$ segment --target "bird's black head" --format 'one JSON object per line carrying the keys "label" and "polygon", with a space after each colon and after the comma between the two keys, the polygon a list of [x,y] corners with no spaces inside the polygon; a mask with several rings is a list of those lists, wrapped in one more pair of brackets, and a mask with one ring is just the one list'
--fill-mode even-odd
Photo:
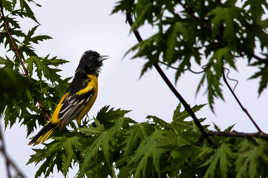
{"label": "bird's black head", "polygon": [[80,60],[79,66],[77,67],[76,72],[80,72],[88,74],[93,74],[97,76],[98,76],[100,69],[100,68],[102,65],[103,60],[107,59],[107,57],[106,56],[102,56],[98,53],[95,51],[87,50],[89,51],[84,52]]}

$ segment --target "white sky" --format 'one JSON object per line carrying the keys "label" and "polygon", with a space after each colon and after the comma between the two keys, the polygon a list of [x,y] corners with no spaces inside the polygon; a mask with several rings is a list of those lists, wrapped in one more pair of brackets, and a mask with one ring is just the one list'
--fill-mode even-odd
{"label": "white sky", "polygon": [[[35,48],[40,55],[50,54],[70,61],[71,62],[61,67],[63,71],[61,75],[68,77],[73,75],[74,71],[78,64],[80,57],[84,51],[89,49],[98,51],[101,54],[109,55],[110,59],[105,62],[99,78],[99,94],[96,102],[89,113],[90,116],[95,116],[99,109],[106,105],[111,105],[112,107],[133,110],[128,116],[137,121],[144,121],[147,115],[155,115],[167,121],[171,121],[172,114],[178,103],[178,101],[168,89],[155,70],[149,72],[140,80],[138,80],[143,61],[142,59],[133,60],[129,60],[130,56],[122,60],[123,55],[130,47],[136,43],[136,39],[131,35],[129,35],[129,27],[125,22],[125,17],[121,15],[110,15],[115,1],[100,0],[98,1],[85,1],[81,0],[71,1],[58,0],[56,1],[42,2],[42,8],[35,8],[35,13],[41,25],[38,33],[51,35],[54,39],[42,43]],[[267,117],[267,112],[266,112],[268,96],[266,91],[258,98],[257,92],[258,81],[254,80],[248,82],[246,79],[254,72],[245,67],[246,65],[240,62],[239,72],[232,72],[229,76],[239,80],[239,85],[237,86],[236,93],[262,129],[268,133]],[[208,106],[197,114],[198,117],[208,117],[208,123],[214,122],[223,129],[237,122],[235,129],[239,131],[256,131],[245,115],[240,109],[231,96],[229,91],[225,88],[224,93],[225,101],[216,101],[215,109],[216,115],[210,112]],[[29,139],[26,139],[26,129],[18,124],[11,129],[5,130],[5,136],[8,153],[11,157],[29,178],[33,177],[39,165],[25,165],[32,153],[32,147],[28,146]],[[182,77],[178,82],[176,87],[192,107],[195,104],[202,104],[207,102],[207,96],[201,93],[195,98],[195,90],[199,80],[198,76],[189,73]],[[6,177],[6,173],[2,156],[0,156],[0,177]],[[170,70],[167,73],[172,82],[174,81],[174,71]],[[141,34],[149,34],[152,32],[150,28],[146,28]],[[69,173],[68,177],[74,177],[76,170]],[[51,177],[63,177],[62,175],[54,173]],[[32,26],[26,25],[24,29],[28,29]]]}

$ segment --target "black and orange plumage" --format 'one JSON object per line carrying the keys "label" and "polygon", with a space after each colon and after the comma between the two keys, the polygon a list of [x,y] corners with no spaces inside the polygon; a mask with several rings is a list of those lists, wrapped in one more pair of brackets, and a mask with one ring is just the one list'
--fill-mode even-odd
{"label": "black and orange plumage", "polygon": [[38,133],[30,142],[29,144],[35,145],[43,142],[48,139],[55,129],[60,129],[64,127],[68,124],[75,119],[80,126],[81,120],[88,112],[94,103],[96,99],[98,91],[98,77],[101,67],[103,63],[103,59],[104,60],[108,58],[105,56],[101,56],[98,52],[89,50],[84,53],[81,58],[78,66],[75,72],[75,75],[69,87],[65,93],[62,97],[55,109],[49,121]]}

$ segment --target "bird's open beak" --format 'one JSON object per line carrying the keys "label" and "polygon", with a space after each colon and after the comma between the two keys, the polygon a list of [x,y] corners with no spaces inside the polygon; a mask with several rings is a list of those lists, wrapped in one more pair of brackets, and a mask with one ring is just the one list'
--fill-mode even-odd
{"label": "bird's open beak", "polygon": [[106,60],[110,57],[107,55],[102,55],[100,56],[102,61]]}

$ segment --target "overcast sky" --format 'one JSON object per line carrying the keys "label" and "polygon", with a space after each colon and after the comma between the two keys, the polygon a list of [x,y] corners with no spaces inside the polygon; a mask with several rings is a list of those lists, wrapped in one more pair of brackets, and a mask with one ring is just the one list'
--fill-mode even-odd
{"label": "overcast sky", "polygon": [[[98,51],[102,55],[109,55],[110,59],[105,61],[99,79],[99,95],[93,107],[89,113],[89,116],[94,116],[103,106],[108,105],[117,108],[132,110],[128,116],[137,121],[144,121],[147,115],[155,115],[167,121],[171,121],[173,111],[179,102],[168,89],[155,70],[146,73],[144,77],[139,80],[139,75],[143,63],[143,59],[129,60],[130,56],[126,57],[122,60],[124,54],[130,47],[136,43],[136,39],[129,33],[129,27],[125,22],[125,17],[122,15],[109,15],[116,1],[99,0],[97,1],[85,1],[81,0],[71,1],[58,0],[56,1],[42,1],[42,8],[34,8],[37,18],[41,24],[38,33],[51,35],[54,38],[35,47],[41,57],[49,54],[71,61],[60,68],[64,71],[60,75],[67,77],[73,76],[76,67],[83,52],[89,49]],[[236,92],[239,97],[253,117],[264,131],[268,132],[267,115],[267,104],[268,98],[266,90],[258,99],[257,91],[258,81],[254,80],[248,82],[247,78],[253,73],[253,69],[248,69],[244,63],[238,61],[240,67],[238,67],[239,72],[231,72],[230,77],[240,80]],[[208,106],[197,114],[198,117],[208,117],[207,123],[215,123],[223,129],[235,123],[236,123],[235,129],[239,131],[256,131],[245,115],[239,108],[237,104],[231,96],[229,90],[224,89],[225,102],[221,101],[216,101],[215,109],[216,115],[210,112]],[[12,158],[28,177],[33,177],[39,165],[25,165],[29,159],[31,154],[33,154],[32,147],[27,145],[30,139],[26,139],[26,129],[18,124],[12,128],[5,131],[5,136],[8,153]],[[178,82],[176,86],[177,90],[181,93],[191,106],[195,104],[203,104],[207,102],[207,96],[202,94],[203,90],[199,95],[195,96],[195,90],[200,77],[187,72]],[[5,167],[2,157],[0,157],[0,177],[6,177]],[[152,33],[152,29],[148,27],[141,32],[142,35],[147,36]],[[166,72],[171,81],[174,82],[174,71],[170,70]],[[31,28],[33,24],[25,24],[25,30]],[[62,175],[54,173],[51,177],[63,177]],[[69,177],[73,177],[76,170],[70,172]],[[167,69],[163,65],[162,69]]]}

